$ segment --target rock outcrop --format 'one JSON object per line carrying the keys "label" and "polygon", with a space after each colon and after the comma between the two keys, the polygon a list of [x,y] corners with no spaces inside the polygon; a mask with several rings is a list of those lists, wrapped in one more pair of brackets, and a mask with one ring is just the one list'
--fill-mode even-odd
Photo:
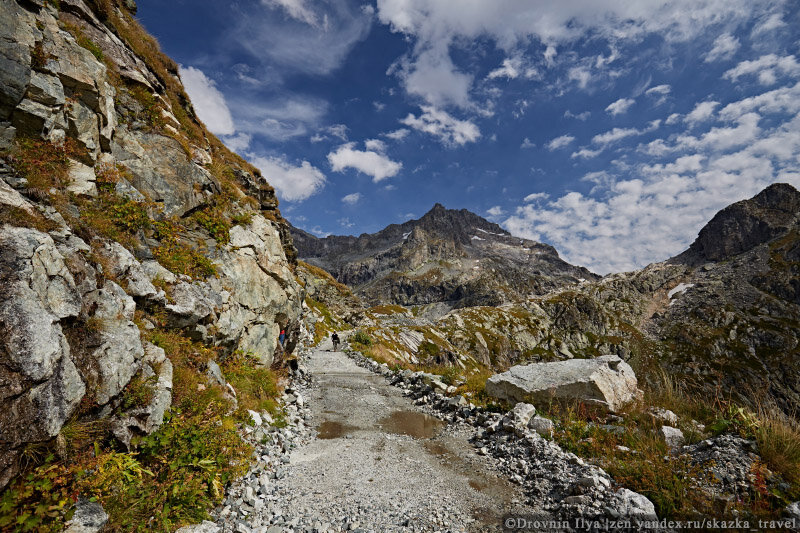
{"label": "rock outcrop", "polygon": [[592,359],[574,359],[556,362],[514,366],[507,371],[490,377],[486,384],[486,393],[495,398],[513,403],[528,401],[541,404],[546,404],[551,401],[577,401],[609,411],[616,412],[642,394],[638,389],[636,376],[630,366],[615,355],[606,355]]}
{"label": "rock outcrop", "polygon": [[61,320],[76,317],[81,310],[81,301],[73,278],[51,236],[32,229],[3,226],[0,230],[0,392],[0,482],[0,486],[5,485],[16,470],[13,463],[17,453],[9,453],[30,442],[46,441],[56,436],[87,390],[71,355],[71,350],[60,324]]}
{"label": "rock outcrop", "polygon": [[[290,352],[298,341],[303,292],[292,271],[295,253],[288,227],[278,211],[274,191],[256,169],[228,151],[197,119],[181,84],[176,65],[158,51],[157,46],[132,17],[135,2],[111,2],[105,7],[79,0],[55,2],[0,0],[0,329],[0,489],[17,471],[16,459],[26,445],[54,440],[71,416],[109,417],[114,435],[127,447],[136,435],[149,434],[160,426],[172,401],[173,365],[165,351],[147,341],[146,331],[158,326],[215,349],[221,358],[234,351],[253,353],[263,365],[270,365],[276,353]],[[150,389],[147,402],[131,407],[123,398],[134,381]],[[280,328],[289,333],[283,349],[276,344]]]}
{"label": "rock outcrop", "polygon": [[784,233],[797,224],[798,215],[800,211],[800,193],[790,185],[783,183],[776,183],[768,187],[751,199],[739,201],[721,210],[703,227],[698,236],[686,252],[675,259],[695,262],[702,261],[723,261],[748,251],[761,244],[767,242]]}

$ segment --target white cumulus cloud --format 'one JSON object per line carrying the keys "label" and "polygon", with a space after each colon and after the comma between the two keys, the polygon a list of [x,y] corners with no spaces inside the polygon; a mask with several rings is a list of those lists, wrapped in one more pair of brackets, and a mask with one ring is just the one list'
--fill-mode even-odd
{"label": "white cumulus cloud", "polygon": [[671,92],[671,86],[667,84],[663,84],[661,85],[655,86],[648,89],[644,92],[648,95],[665,96]]}
{"label": "white cumulus cloud", "polygon": [[590,111],[586,111],[579,113],[574,113],[567,109],[564,114],[564,118],[574,118],[578,120],[585,121],[590,117],[591,113]]}
{"label": "white cumulus cloud", "polygon": [[566,134],[555,138],[548,142],[546,146],[548,150],[553,151],[557,149],[562,148],[569,145],[575,140],[574,136]]}
{"label": "white cumulus cloud", "polygon": [[372,177],[373,182],[379,182],[387,178],[395,176],[402,169],[402,163],[393,161],[384,154],[368,149],[364,151],[356,149],[356,143],[351,143],[342,144],[334,151],[329,153],[327,158],[333,170],[337,172],[342,172],[348,168],[352,168],[362,173]]}
{"label": "white cumulus cloud", "polygon": [[764,85],[769,85],[775,83],[778,73],[793,77],[800,77],[800,65],[794,55],[785,56],[781,57],[775,54],[767,54],[755,60],[742,61],[735,67],[726,71],[722,77],[736,82],[740,77],[752,74],[758,74],[759,81]]}
{"label": "white cumulus cloud", "polygon": [[319,25],[317,16],[312,9],[308,6],[304,0],[261,0],[264,5],[276,8],[282,8],[286,14],[295,19],[315,27]]}
{"label": "white cumulus cloud", "polygon": [[[718,102],[700,102],[695,108],[693,128],[706,128],[693,135],[685,133],[658,139],[623,152],[628,158],[613,171],[591,172],[583,178],[595,184],[589,193],[572,191],[546,202],[531,202],[528,196],[503,223],[504,227],[516,235],[553,244],[567,261],[586,266],[598,273],[633,270],[655,261],[662,261],[683,251],[718,210],[736,201],[753,196],[769,184],[781,181],[800,186],[797,157],[800,150],[800,82],[792,86],[770,91],[725,105],[716,113],[714,125],[700,117],[710,117],[719,106]],[[654,131],[652,122],[648,127],[611,130],[603,135],[600,142],[632,136],[637,132]],[[637,159],[629,153],[638,151],[648,156]]]}
{"label": "white cumulus cloud", "polygon": [[635,99],[625,98],[621,98],[606,107],[606,111],[612,115],[616,115],[624,113],[635,103]]}
{"label": "white cumulus cloud", "polygon": [[380,152],[384,152],[387,147],[385,142],[378,139],[369,139],[364,142],[366,149],[370,151]]}
{"label": "white cumulus cloud", "polygon": [[684,121],[690,124],[693,124],[707,120],[712,117],[714,110],[721,104],[716,101],[706,101],[697,103],[693,110],[684,117]]}
{"label": "white cumulus cloud", "polygon": [[[494,40],[497,46],[511,55],[520,48],[533,41],[547,45],[543,58],[548,67],[555,65],[557,49],[562,45],[573,43],[589,35],[610,45],[613,53],[601,62],[605,66],[616,58],[614,51],[618,44],[625,42],[632,43],[648,34],[658,34],[667,41],[688,41],[714,25],[723,22],[739,22],[761,14],[772,7],[772,0],[642,0],[623,2],[616,0],[580,0],[565,2],[535,2],[520,0],[508,0],[457,2],[442,0],[377,0],[377,15],[380,22],[390,26],[391,30],[405,35],[413,45],[413,49],[391,72],[399,76],[407,92],[425,99],[428,104],[439,106],[450,105],[468,107],[472,106],[471,91],[475,75],[452,62],[451,51],[484,38]],[[593,76],[589,68],[578,66],[567,74],[581,88],[587,88]],[[498,77],[520,72],[512,65],[497,72]]]}
{"label": "white cumulus cloud", "polygon": [[245,151],[248,147],[250,143],[251,139],[251,135],[244,133],[239,133],[239,134],[232,136],[223,137],[222,139],[225,145],[231,150],[235,152],[241,152]]}
{"label": "white cumulus cloud", "polygon": [[507,58],[503,60],[502,65],[488,74],[488,79],[503,78],[514,79],[520,76],[520,73],[522,62],[520,58]]}
{"label": "white cumulus cloud", "polygon": [[769,32],[786,26],[786,23],[784,22],[780,13],[773,13],[767,17],[753,29],[752,34],[753,36],[757,36],[763,33]]}
{"label": "white cumulus cloud", "polygon": [[549,193],[539,192],[537,193],[533,193],[528,195],[524,197],[523,202],[528,203],[533,202],[537,200],[541,200],[545,199],[549,197]]}
{"label": "white cumulus cloud", "polygon": [[500,78],[515,79],[521,76],[527,79],[532,79],[538,76],[538,71],[533,67],[526,64],[522,57],[518,56],[504,59],[501,66],[491,71],[487,76],[488,79],[495,79]]}
{"label": "white cumulus cloud", "polygon": [[346,195],[341,199],[344,204],[350,205],[354,205],[360,201],[362,197],[361,193],[356,192]]}
{"label": "white cumulus cloud", "polygon": [[410,130],[403,128],[396,130],[382,134],[384,136],[390,139],[397,141],[401,141],[407,137],[410,132]]}
{"label": "white cumulus cloud", "polygon": [[704,61],[708,63],[724,59],[730,59],[740,47],[739,39],[727,33],[721,35],[714,41],[712,49],[705,56]]}
{"label": "white cumulus cloud", "polygon": [[200,70],[191,66],[185,67],[181,65],[179,69],[180,77],[198,115],[212,133],[219,135],[232,135],[235,131],[234,123],[229,109],[223,94],[217,89],[215,81],[209,78]]}
{"label": "white cumulus cloud", "polygon": [[284,158],[272,157],[258,157],[251,157],[251,162],[262,171],[264,177],[277,191],[280,198],[284,200],[298,202],[308,198],[323,188],[326,182],[325,176],[322,172],[307,161],[302,161],[301,165],[293,165]]}
{"label": "white cumulus cloud", "polygon": [[594,136],[592,139],[592,143],[603,145],[609,144],[631,136],[640,135],[640,130],[633,128],[620,128],[616,127],[611,130]]}
{"label": "white cumulus cloud", "polygon": [[437,138],[444,144],[450,146],[463,145],[467,143],[477,141],[481,136],[479,128],[471,121],[457,119],[445,111],[432,106],[421,106],[422,113],[418,116],[410,113],[401,123],[412,128],[429,134]]}

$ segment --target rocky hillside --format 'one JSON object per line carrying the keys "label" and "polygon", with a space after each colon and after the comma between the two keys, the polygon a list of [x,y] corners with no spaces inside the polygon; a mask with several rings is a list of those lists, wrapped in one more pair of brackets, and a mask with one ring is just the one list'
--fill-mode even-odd
{"label": "rocky hillside", "polygon": [[293,227],[292,232],[299,256],[304,260],[331,272],[338,281],[352,287],[369,305],[390,304],[410,305],[443,304],[445,309],[479,305],[497,305],[548,292],[561,287],[598,277],[585,269],[573,266],[563,261],[552,246],[514,237],[500,227],[466,210],[449,210],[438,203],[420,219],[390,226],[377,233],[358,236],[331,236],[321,239]]}
{"label": "rocky hillside", "polygon": [[[158,428],[174,396],[197,402],[198,391],[226,386],[213,370],[233,354],[249,354],[266,367],[283,351],[277,344],[279,329],[288,329],[287,352],[297,343],[303,295],[293,273],[295,252],[273,190],[257,170],[229,151],[198,121],[179,79],[176,64],[159,52],[157,43],[134,21],[134,1],[98,0],[0,0],[0,354],[0,488],[47,449],[68,450],[76,427],[102,426],[110,432],[91,435],[99,442],[109,442],[112,433],[122,447],[133,446],[139,437]],[[185,417],[201,404],[181,409]]]}
{"label": "rocky hillside", "polygon": [[490,369],[496,372],[523,361],[547,361],[614,353],[630,361],[643,381],[660,381],[666,375],[682,386],[710,396],[739,398],[748,402],[773,400],[789,413],[800,406],[797,370],[800,356],[799,239],[800,193],[787,184],[774,184],[751,199],[739,202],[719,212],[703,229],[687,251],[674,258],[633,272],[613,274],[600,279],[590,279],[497,306],[472,306],[452,310],[442,316],[432,315],[423,307],[381,305],[367,310],[358,324],[376,343],[368,349],[381,360],[430,366],[455,365],[464,369]]}

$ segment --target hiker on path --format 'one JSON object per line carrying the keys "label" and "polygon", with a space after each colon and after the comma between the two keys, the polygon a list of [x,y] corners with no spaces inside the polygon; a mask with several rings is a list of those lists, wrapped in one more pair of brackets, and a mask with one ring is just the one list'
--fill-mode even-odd
{"label": "hiker on path", "polygon": [[333,346],[333,351],[337,351],[340,341],[338,334],[334,331],[331,337],[331,338]]}

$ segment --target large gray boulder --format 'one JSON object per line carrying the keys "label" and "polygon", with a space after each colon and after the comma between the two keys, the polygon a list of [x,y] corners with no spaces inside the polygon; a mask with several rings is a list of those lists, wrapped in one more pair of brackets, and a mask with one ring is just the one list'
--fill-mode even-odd
{"label": "large gray boulder", "polygon": [[135,308],[134,300],[117,284],[111,281],[106,281],[103,287],[87,294],[83,300],[82,317],[92,331],[94,336],[90,339],[92,346],[82,349],[80,367],[85,379],[91,386],[98,404],[103,405],[120,393],[140,368],[144,352],[140,337],[139,329],[133,321]]}
{"label": "large gray boulder", "polygon": [[606,510],[615,518],[626,519],[637,521],[657,521],[658,519],[653,503],[646,497],[640,494],[625,488],[620,488],[614,495]]}
{"label": "large gray boulder", "polygon": [[145,355],[142,367],[142,376],[149,385],[152,391],[152,396],[147,405],[133,408],[117,416],[112,423],[112,433],[129,449],[134,435],[149,435],[162,425],[166,411],[170,408],[172,400],[173,376],[173,367],[171,361],[167,358],[164,350],[150,343],[145,343]]}
{"label": "large gray boulder", "polygon": [[28,90],[28,97],[32,100],[48,106],[56,106],[65,104],[65,95],[63,85],[57,77],[37,72],[33,72],[31,76],[30,83]]}
{"label": "large gray boulder", "polygon": [[75,139],[86,149],[86,153],[93,162],[100,153],[100,123],[98,115],[87,105],[81,101],[69,102],[65,107],[68,128],[67,132],[70,137]]}
{"label": "large gray boulder", "polygon": [[[0,3],[0,120],[6,120],[18,103],[22,100],[31,75],[31,57],[28,42],[33,40],[27,23],[31,21],[32,15],[24,10],[15,2],[4,1]],[[21,39],[20,32],[27,32],[29,39]]]}
{"label": "large gray boulder", "polygon": [[33,229],[2,226],[0,233],[0,488],[15,474],[14,461],[20,447],[29,442],[42,442],[56,436],[65,422],[74,411],[85,392],[85,386],[70,356],[70,348],[59,323],[60,319],[77,316],[80,310],[80,301],[73,278],[51,237]]}
{"label": "large gray boulder", "polygon": [[31,215],[35,215],[36,211],[32,205],[17,191],[10,186],[2,179],[0,179],[0,204],[3,205],[14,208],[22,209]]}
{"label": "large gray boulder", "polygon": [[32,136],[46,135],[57,129],[64,130],[67,125],[62,112],[58,108],[45,105],[29,99],[23,99],[14,110],[11,119],[12,124],[17,130],[21,134]]}
{"label": "large gray boulder", "polygon": [[113,241],[108,241],[96,248],[96,253],[104,259],[104,265],[108,270],[106,274],[116,279],[123,281],[127,291],[132,297],[153,298],[160,292],[152,283],[148,274],[138,260],[122,245]]}
{"label": "large gray boulder", "polygon": [[112,153],[118,162],[127,167],[131,174],[131,183],[135,188],[163,206],[165,216],[182,215],[205,204],[211,191],[216,191],[216,185],[206,170],[191,161],[178,141],[161,135],[128,131],[124,126],[119,126],[111,146]]}
{"label": "large gray boulder", "polygon": [[165,307],[169,313],[168,322],[171,327],[181,328],[193,325],[213,315],[215,309],[222,304],[222,299],[219,293],[213,289],[209,283],[203,282],[188,282],[182,281],[171,287],[169,294],[170,302]]}
{"label": "large gray boulder", "polygon": [[220,334],[230,339],[236,338],[236,349],[255,354],[263,365],[271,365],[281,326],[296,320],[302,305],[299,289],[289,268],[278,230],[261,215],[256,215],[248,226],[236,226],[230,230],[230,246],[221,254],[219,271],[222,284],[229,288],[230,295],[226,296],[216,324]]}
{"label": "large gray boulder", "polygon": [[641,393],[637,386],[637,379],[631,367],[616,355],[607,355],[592,359],[573,359],[564,361],[514,366],[506,372],[490,377],[486,385],[486,392],[492,397],[511,402],[531,401],[535,403],[544,403],[554,400],[576,400],[595,405],[613,412],[618,410],[638,397]]}

